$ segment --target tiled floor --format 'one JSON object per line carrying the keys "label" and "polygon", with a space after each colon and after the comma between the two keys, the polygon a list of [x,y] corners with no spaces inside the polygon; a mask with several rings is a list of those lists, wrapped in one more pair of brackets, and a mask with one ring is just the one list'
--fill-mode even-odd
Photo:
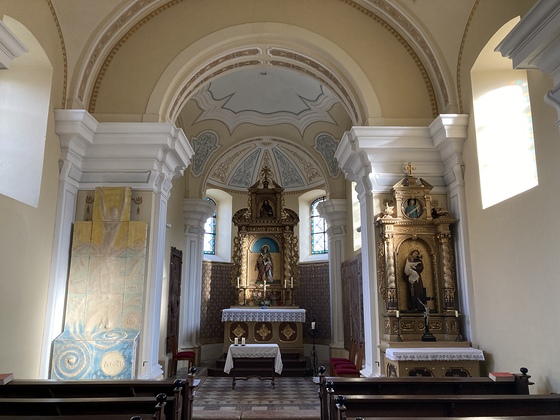
{"label": "tiled floor", "polygon": [[260,380],[256,377],[251,377],[247,381],[237,380],[234,390],[232,388],[232,379],[225,377],[209,377],[205,375],[204,367],[198,373],[196,377],[201,381],[194,398],[193,413],[193,419],[265,419],[269,420],[280,419],[319,419],[320,415],[318,391],[318,387],[312,378],[276,377],[274,388],[269,380]]}

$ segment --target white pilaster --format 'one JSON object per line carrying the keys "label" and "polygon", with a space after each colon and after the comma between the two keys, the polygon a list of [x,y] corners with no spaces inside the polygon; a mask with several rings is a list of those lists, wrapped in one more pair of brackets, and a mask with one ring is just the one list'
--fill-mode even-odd
{"label": "white pilaster", "polygon": [[49,373],[51,349],[53,340],[61,333],[63,328],[70,249],[72,226],[75,216],[76,200],[79,187],[79,171],[87,148],[93,143],[94,134],[97,128],[97,122],[88,112],[77,110],[71,113],[55,110],[56,132],[59,136],[61,144],[61,154],[62,166],[60,170],[52,256],[45,322],[42,347],[39,377],[45,379],[49,377]]}
{"label": "white pilaster", "polygon": [[183,274],[183,285],[181,293],[181,310],[180,317],[181,321],[179,339],[179,347],[192,349],[199,347],[199,330],[201,318],[202,278],[203,243],[205,221],[215,212],[215,205],[206,199],[183,199],[183,210],[185,226],[185,258]]}
{"label": "white pilaster", "polygon": [[320,215],[327,221],[327,230],[329,250],[328,254],[329,262],[330,291],[331,299],[331,348],[344,349],[344,327],[342,305],[342,293],[341,264],[345,260],[346,238],[346,234],[347,199],[330,199],[317,204],[317,209]]}
{"label": "white pilaster", "polygon": [[469,321],[474,318],[475,309],[472,283],[468,280],[471,276],[471,263],[468,227],[467,207],[463,171],[463,157],[464,143],[468,136],[468,115],[461,115],[451,114],[449,115],[440,115],[429,127],[434,146],[439,152],[443,165],[443,175],[447,188],[448,205],[452,215],[458,220],[453,231],[453,246],[455,251],[457,283],[459,290],[459,303],[461,312],[469,315],[464,317],[463,336],[476,344],[475,330]]}

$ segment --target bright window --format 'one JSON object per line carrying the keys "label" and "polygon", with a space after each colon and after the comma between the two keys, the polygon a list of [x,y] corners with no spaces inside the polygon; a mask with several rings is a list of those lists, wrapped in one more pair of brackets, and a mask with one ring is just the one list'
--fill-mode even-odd
{"label": "bright window", "polygon": [[310,233],[311,237],[311,254],[324,254],[328,253],[328,240],[326,231],[327,229],[326,222],[320,215],[317,209],[317,205],[321,202],[325,200],[324,196],[314,200],[311,204],[310,213],[310,225],[311,229]]}
{"label": "bright window", "polygon": [[482,208],[487,208],[528,190],[538,185],[537,167],[536,163],[529,90],[526,70],[512,70],[511,61],[492,50],[517,21],[513,20],[496,33],[479,56],[471,74],[473,90],[474,108],[482,204]]}
{"label": "bright window", "polygon": [[[216,251],[216,229],[217,225],[216,221],[217,217],[217,210],[208,218],[204,226],[204,254],[215,255]],[[216,205],[215,201],[208,197],[204,198]]]}
{"label": "bright window", "polygon": [[[17,21],[5,15],[1,25],[9,30],[29,51],[14,59],[8,69],[0,69],[0,193],[33,207],[38,207],[40,195],[49,108],[53,69],[45,52],[38,41],[28,29]],[[6,49],[0,38],[0,50]]]}

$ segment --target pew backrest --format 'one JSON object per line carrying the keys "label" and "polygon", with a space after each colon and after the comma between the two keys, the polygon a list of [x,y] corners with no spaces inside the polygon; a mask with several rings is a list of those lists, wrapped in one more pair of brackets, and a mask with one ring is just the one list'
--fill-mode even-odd
{"label": "pew backrest", "polygon": [[420,377],[403,377],[395,378],[381,377],[363,378],[321,377],[320,382],[319,393],[321,412],[321,419],[325,420],[331,417],[330,413],[334,413],[335,405],[335,399],[337,395],[351,395],[355,394],[366,395],[529,395],[529,375],[523,375],[514,375],[515,380],[510,382],[497,382],[485,377],[469,377],[465,378],[451,377],[438,378]]}
{"label": "pew backrest", "polygon": [[357,417],[411,417],[420,418],[449,417],[482,417],[501,416],[506,417],[548,415],[560,416],[560,395],[556,394],[548,395],[354,395],[337,397],[336,409],[333,418],[337,420],[355,419]]}

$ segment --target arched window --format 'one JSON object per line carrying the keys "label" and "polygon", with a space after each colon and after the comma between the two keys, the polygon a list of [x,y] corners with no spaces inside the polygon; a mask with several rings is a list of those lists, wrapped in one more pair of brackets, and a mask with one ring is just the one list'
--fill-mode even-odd
{"label": "arched window", "polygon": [[[8,16],[3,16],[3,21],[0,21],[0,51],[9,51],[8,55],[0,53],[0,194],[34,207],[38,207],[41,187],[47,128],[49,113],[53,68],[42,46],[28,29],[24,25]],[[10,55],[17,55],[11,62],[4,59]],[[13,46],[19,44],[19,51],[14,51]]]}
{"label": "arched window", "polygon": [[327,229],[326,222],[320,215],[317,209],[317,205],[321,202],[325,200],[324,196],[314,200],[311,204],[310,209],[310,220],[311,250],[311,254],[324,254],[328,253],[328,240],[326,231]]}
{"label": "arched window", "polygon": [[538,185],[538,181],[529,90],[526,70],[511,70],[511,61],[493,50],[499,39],[503,39],[519,19],[514,19],[498,31],[480,54],[471,72],[474,103],[474,115],[481,187],[482,207],[487,208],[532,188]]}
{"label": "arched window", "polygon": [[216,211],[214,211],[213,215],[208,218],[204,226],[204,254],[211,255],[215,255],[216,251],[216,232],[217,222],[216,224],[217,216],[217,205],[215,201],[208,197],[204,198],[213,203],[216,207]]}

